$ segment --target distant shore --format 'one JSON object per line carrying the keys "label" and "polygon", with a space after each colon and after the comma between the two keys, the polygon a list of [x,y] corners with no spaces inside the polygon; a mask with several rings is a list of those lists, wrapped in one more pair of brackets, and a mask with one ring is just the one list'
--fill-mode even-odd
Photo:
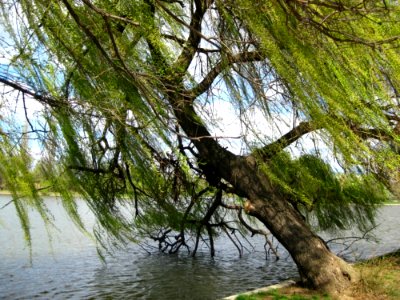
{"label": "distant shore", "polygon": [[[400,205],[400,201],[393,201],[391,202],[389,202],[382,205],[386,206],[396,206]],[[7,190],[0,190],[0,195],[11,195],[11,192]],[[55,193],[48,192],[42,195],[45,196],[50,196],[55,197],[59,196],[59,195]]]}
{"label": "distant shore", "polygon": [[[59,194],[51,192],[41,193],[39,192],[40,195],[44,196],[48,196],[55,197],[59,196]],[[10,191],[6,190],[0,190],[0,195],[10,196],[13,194]]]}

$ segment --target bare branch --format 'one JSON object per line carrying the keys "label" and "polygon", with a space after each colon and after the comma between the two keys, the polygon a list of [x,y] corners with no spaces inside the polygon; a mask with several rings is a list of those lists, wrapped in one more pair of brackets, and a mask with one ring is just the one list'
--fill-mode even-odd
{"label": "bare branch", "polygon": [[212,236],[211,225],[209,222],[211,218],[217,209],[220,205],[222,201],[222,191],[220,188],[216,193],[214,200],[207,212],[201,221],[198,222],[197,234],[196,235],[196,242],[194,250],[192,254],[193,258],[196,254],[200,238],[201,236],[201,230],[203,226],[206,226],[206,228],[210,237],[210,243],[211,255],[214,256],[214,246]]}
{"label": "bare branch", "polygon": [[[374,237],[373,236],[372,231],[376,229],[379,226],[372,226],[372,227],[364,231],[361,236],[350,236],[334,238],[330,239],[325,242],[327,244],[336,244],[344,246],[344,248],[336,255],[342,255],[349,249],[357,242],[361,240],[367,240],[367,241]],[[338,241],[343,241],[339,243]]]}
{"label": "bare branch", "polygon": [[222,228],[222,229],[237,249],[239,253],[239,257],[241,258],[243,254],[243,250],[239,246],[232,237],[230,233],[228,231],[224,225]]}
{"label": "bare branch", "polygon": [[266,245],[268,244],[269,248],[274,254],[276,258],[277,261],[278,259],[279,261],[280,257],[276,249],[273,245],[271,241],[269,240],[268,235],[270,235],[267,231],[259,229],[256,229],[250,226],[244,219],[242,213],[243,209],[240,209],[238,212],[238,216],[239,220],[244,227],[253,235],[251,236],[257,235],[255,234],[261,235],[265,237]]}

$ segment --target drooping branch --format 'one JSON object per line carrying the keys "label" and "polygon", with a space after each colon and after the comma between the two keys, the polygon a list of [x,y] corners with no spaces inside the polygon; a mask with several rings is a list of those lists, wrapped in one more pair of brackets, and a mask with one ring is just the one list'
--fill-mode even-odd
{"label": "drooping branch", "polygon": [[207,223],[206,227],[209,238],[210,248],[210,253],[211,257],[214,257],[215,256],[215,252],[214,241],[212,229],[210,225],[208,224]]}
{"label": "drooping branch", "polygon": [[104,21],[106,25],[107,32],[111,41],[113,47],[114,53],[120,62],[124,70],[131,75],[132,75],[130,71],[127,67],[121,55],[114,37],[110,24],[108,20],[104,15],[103,17]]}
{"label": "drooping branch", "polygon": [[224,225],[222,228],[223,232],[224,231],[226,235],[231,241],[234,245],[238,251],[239,253],[239,257],[241,258],[243,254],[243,250],[242,249],[233,238]]}
{"label": "drooping branch", "polygon": [[[384,0],[382,6],[379,6],[380,1],[368,1],[375,4],[369,8],[368,8],[365,1],[361,1],[353,5],[346,5],[341,1],[313,1],[293,0],[285,1],[279,0],[278,2],[287,15],[295,18],[300,22],[314,28],[322,34],[337,42],[344,43],[350,43],[361,44],[373,48],[375,48],[381,45],[392,43],[400,39],[400,35],[395,35],[388,38],[369,39],[356,34],[351,30],[337,30],[337,26],[325,25],[328,21],[332,23],[336,21],[345,19],[342,14],[349,13],[351,18],[365,18],[372,22],[376,22],[378,24],[382,24],[382,20],[385,13],[388,13],[387,5]],[[382,14],[382,18],[374,20],[370,15],[379,12]],[[322,15],[320,7],[328,8],[330,11]],[[338,19],[333,19],[333,15],[338,15]],[[387,17],[387,21],[391,21]]]}
{"label": "drooping branch", "polygon": [[191,200],[183,215],[181,225],[181,233],[183,234],[189,213],[190,213],[193,207],[198,201],[202,195],[209,191],[211,188],[209,187],[207,187],[203,189],[202,190],[191,197]]}
{"label": "drooping branch", "polygon": [[267,231],[259,229],[254,228],[249,225],[244,219],[242,213],[243,209],[241,207],[238,212],[238,218],[242,225],[250,232],[252,236],[256,235],[256,234],[264,236],[266,244],[268,244],[269,248],[274,254],[277,260],[281,259],[278,253],[277,250],[273,245],[271,241],[269,240],[268,236],[270,235]]}
{"label": "drooping branch", "polygon": [[214,247],[211,226],[209,222],[210,222],[211,218],[214,214],[215,212],[222,202],[222,189],[219,189],[216,194],[214,200],[211,205],[206,214],[203,218],[198,225],[196,236],[196,241],[194,249],[192,254],[193,258],[196,255],[199,243],[201,232],[202,227],[205,226],[209,235],[210,242],[211,256],[215,256]]}
{"label": "drooping branch", "polygon": [[79,27],[85,34],[93,43],[107,61],[112,65],[114,65],[113,61],[112,60],[100,42],[97,38],[88,27],[84,24],[79,16],[68,1],[69,0],[61,0],[64,4],[66,8],[71,15],[74,20]]}
{"label": "drooping branch", "polygon": [[389,141],[393,140],[393,136],[389,135],[387,131],[376,128],[369,128],[353,127],[352,129],[355,134],[361,138],[365,140],[366,139],[375,139],[381,141]]}
{"label": "drooping branch", "polygon": [[[90,29],[87,25],[85,25],[77,13],[68,1],[69,0],[61,0],[64,4],[66,8],[71,15],[77,25],[90,40],[100,52],[104,58],[116,71],[123,72],[123,74],[127,74],[131,79],[135,79],[134,75],[125,65],[121,59],[123,66],[116,65],[106,50],[102,45],[100,41]],[[115,43],[111,34],[111,40],[113,44]],[[107,20],[105,16],[103,17],[107,25]],[[115,45],[113,50],[116,50]],[[116,51],[116,52],[118,56],[118,51]]]}
{"label": "drooping branch", "polygon": [[99,168],[93,168],[81,166],[76,166],[70,165],[72,166],[68,166],[69,169],[78,171],[87,172],[94,174],[103,174],[112,173],[112,171]]}
{"label": "drooping branch", "polygon": [[342,248],[337,254],[339,256],[343,256],[345,255],[347,250],[348,250],[357,242],[363,240],[367,241],[375,238],[373,235],[372,231],[376,229],[379,226],[373,226],[363,232],[361,236],[349,236],[333,238],[326,241],[325,242],[327,245],[332,244],[339,245],[343,246],[343,250]]}

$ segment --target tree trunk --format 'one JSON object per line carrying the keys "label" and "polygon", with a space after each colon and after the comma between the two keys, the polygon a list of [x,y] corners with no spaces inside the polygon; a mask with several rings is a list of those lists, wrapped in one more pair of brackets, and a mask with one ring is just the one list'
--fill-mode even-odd
{"label": "tree trunk", "polygon": [[245,211],[262,222],[288,251],[297,265],[302,283],[306,286],[331,293],[339,292],[358,279],[357,273],[351,266],[331,252],[321,238],[313,232],[305,221],[302,215],[294,208],[290,202],[280,196],[276,191],[265,173],[258,170],[257,164],[252,156],[242,157],[233,155],[224,163],[219,165],[224,167],[218,171],[225,173],[223,177],[227,180],[235,187],[239,194],[246,196],[248,200],[245,204]]}
{"label": "tree trunk", "polygon": [[305,286],[333,293],[339,292],[345,288],[352,282],[357,281],[357,275],[351,266],[335,255],[329,250],[322,239],[311,231],[308,225],[294,208],[284,200],[275,199],[271,200],[272,196],[267,201],[263,200],[250,200],[246,202],[246,209],[247,213],[259,219],[274,235],[279,241],[288,251],[297,265],[301,281]]}

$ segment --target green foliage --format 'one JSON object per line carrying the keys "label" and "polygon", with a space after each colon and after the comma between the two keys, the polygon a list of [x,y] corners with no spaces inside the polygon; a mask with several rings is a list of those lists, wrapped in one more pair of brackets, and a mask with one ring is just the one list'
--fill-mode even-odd
{"label": "green foliage", "polygon": [[[370,6],[371,13],[368,18],[356,17],[349,23],[341,21],[350,11],[343,12],[340,17],[334,17],[329,14],[335,14],[334,8],[309,5],[305,8],[297,7],[290,2],[280,1],[271,2],[263,1],[241,1],[242,5],[237,6],[235,10],[254,34],[259,38],[262,50],[291,94],[291,100],[301,106],[301,110],[329,133],[335,140],[336,147],[340,148],[346,161],[350,162],[370,155],[370,151],[360,139],[351,131],[342,116],[355,123],[359,123],[372,128],[378,127],[389,134],[393,134],[382,109],[382,104],[390,102],[391,90],[390,82],[384,80],[386,75],[397,82],[399,76],[391,72],[399,65],[399,58],[393,46],[378,42],[399,34],[400,28],[390,25],[398,12],[398,5],[393,5],[390,11],[380,10],[377,3],[373,1],[367,1]],[[313,23],[313,18],[319,18],[324,15],[329,16],[328,24],[319,26]],[[297,18],[297,13],[301,15],[309,13],[310,23],[303,22]],[[352,36],[361,43],[340,43],[336,41],[343,38],[351,41]],[[380,100],[374,102],[370,96]],[[371,43],[370,47],[361,44]],[[293,14],[288,13],[293,9]],[[355,146],[359,151],[354,151]]]}
{"label": "green foliage", "polygon": [[23,142],[21,147],[21,148],[15,148],[13,142],[6,138],[3,138],[2,148],[0,148],[0,173],[2,177],[4,188],[11,192],[12,199],[12,203],[15,207],[20,220],[25,239],[28,245],[31,246],[30,223],[28,215],[28,210],[31,208],[35,208],[43,219],[46,225],[51,224],[51,219],[48,213],[47,209],[38,192],[35,185],[35,178],[30,171],[31,159],[27,148],[22,147],[23,146],[28,146]]}
{"label": "green foliage", "polygon": [[332,298],[328,295],[321,296],[315,295],[310,296],[304,295],[295,294],[291,295],[285,295],[280,293],[279,290],[270,290],[272,291],[264,292],[260,292],[255,294],[245,295],[240,295],[235,299],[238,300],[258,300],[265,299],[266,296],[270,297],[267,299],[280,300],[328,300]]}
{"label": "green foliage", "polygon": [[[30,123],[29,133],[10,130],[10,120],[0,120],[0,171],[5,187],[11,190],[28,242],[30,238],[26,206],[36,207],[46,220],[48,215],[38,192],[37,181],[62,197],[64,206],[77,225],[82,226],[74,199],[78,196],[86,199],[101,226],[95,236],[107,235],[123,242],[166,228],[200,234],[220,232],[213,225],[231,221],[217,196],[219,188],[232,191],[233,182],[220,165],[218,154],[230,155],[212,132],[219,125],[209,108],[221,101],[228,102],[236,109],[241,129],[237,135],[245,146],[243,155],[253,161],[255,156],[259,167],[273,184],[273,189],[309,218],[315,217],[321,229],[343,229],[354,223],[365,229],[373,221],[374,209],[385,200],[387,192],[367,165],[377,165],[379,170],[399,170],[398,141],[399,104],[397,92],[400,86],[399,5],[392,1],[364,1],[362,6],[353,1],[331,1],[329,5],[319,1],[190,1],[104,0],[88,1],[7,0],[0,3],[0,22],[10,36],[0,41],[4,46],[1,55],[8,58],[8,65],[0,74],[0,81],[32,100],[40,102],[43,109],[35,116],[24,116]],[[326,142],[344,166],[345,175],[336,174],[318,157],[306,154],[294,160],[283,149],[298,142],[311,131]],[[271,127],[281,129],[283,123],[293,123],[289,138],[267,130],[260,132],[258,125],[245,111],[259,111]],[[33,167],[22,138],[25,134],[34,139],[43,150],[44,160]],[[228,197],[223,200],[237,206],[242,201]],[[208,160],[201,159],[199,152],[209,154]]]}
{"label": "green foliage", "polygon": [[314,155],[303,155],[297,159],[293,160],[288,153],[283,152],[273,158],[269,166],[270,177],[274,179],[280,190],[281,195],[286,198],[304,214],[311,223],[323,230],[337,230],[349,228],[355,224],[363,231],[374,225],[375,209],[389,199],[390,193],[383,184],[378,181],[376,177],[372,175],[352,174],[345,174],[335,173],[328,164],[318,157]]}

